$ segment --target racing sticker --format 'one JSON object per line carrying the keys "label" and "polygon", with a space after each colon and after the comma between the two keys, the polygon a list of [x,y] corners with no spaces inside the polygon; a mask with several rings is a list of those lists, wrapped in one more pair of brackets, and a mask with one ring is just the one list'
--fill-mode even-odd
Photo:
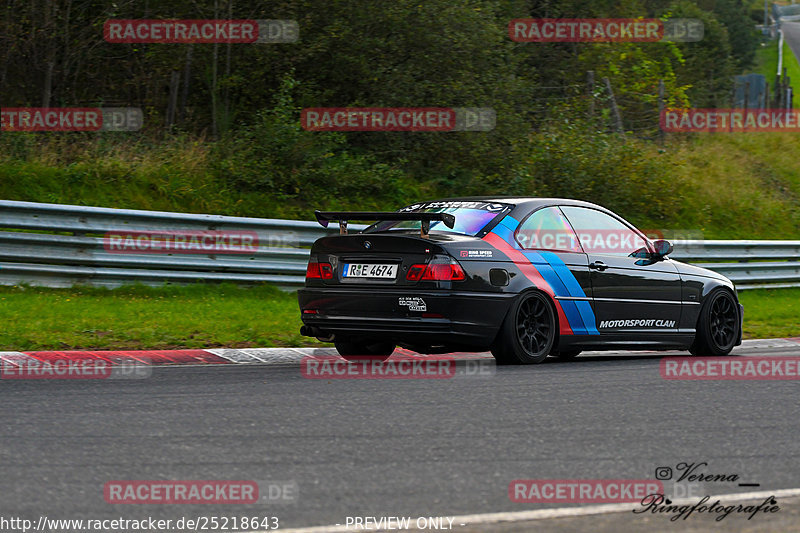
{"label": "racing sticker", "polygon": [[459,252],[461,258],[493,258],[493,250],[463,250]]}
{"label": "racing sticker", "polygon": [[638,327],[660,327],[671,328],[675,327],[675,321],[669,320],[645,319],[635,319],[631,320],[621,320],[601,321],[598,328]]}
{"label": "racing sticker", "polygon": [[415,211],[423,209],[474,209],[492,212],[499,212],[506,208],[507,204],[479,201],[433,201],[415,204],[400,209],[400,212],[404,212]]}
{"label": "racing sticker", "polygon": [[404,306],[409,308],[409,311],[419,311],[423,312],[427,310],[427,307],[425,302],[422,298],[418,297],[399,297],[398,302],[399,306]]}

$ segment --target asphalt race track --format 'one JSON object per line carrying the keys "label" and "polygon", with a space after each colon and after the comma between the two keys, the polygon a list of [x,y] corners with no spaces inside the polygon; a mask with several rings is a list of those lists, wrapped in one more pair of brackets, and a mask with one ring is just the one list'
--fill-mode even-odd
{"label": "asphalt race track", "polygon": [[[576,505],[515,503],[508,498],[509,483],[516,479],[653,479],[657,467],[706,462],[703,472],[738,476],[738,481],[702,483],[703,494],[718,494],[800,488],[800,426],[797,381],[673,381],[660,377],[660,355],[649,352],[617,352],[608,355],[585,354],[573,361],[549,360],[540,366],[498,367],[493,375],[452,379],[305,379],[297,363],[156,367],[149,379],[109,381],[55,380],[0,380],[3,409],[0,415],[1,515],[31,518],[171,518],[209,516],[278,516],[282,528],[344,524],[348,516],[390,516],[435,517],[562,508]],[[299,490],[296,502],[254,505],[125,505],[105,503],[103,485],[110,480],[171,480],[275,480],[295,482]],[[666,516],[620,512],[599,517],[538,520],[537,531],[567,531],[589,526],[599,531],[703,529],[715,525],[727,531],[794,530],[800,525],[795,498],[777,498],[782,511],[770,516],[729,516],[720,524],[698,515],[675,524]],[[800,343],[785,342],[779,347],[745,345],[733,352],[741,356],[800,356]],[[519,521],[480,527],[461,527],[456,518],[455,531],[524,531],[533,528]]]}

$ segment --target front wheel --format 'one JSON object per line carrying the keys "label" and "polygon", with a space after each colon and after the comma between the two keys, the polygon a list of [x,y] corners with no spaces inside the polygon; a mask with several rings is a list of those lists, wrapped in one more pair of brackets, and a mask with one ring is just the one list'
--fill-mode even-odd
{"label": "front wheel", "polygon": [[527,292],[520,296],[512,306],[503,323],[491,351],[499,364],[533,364],[543,362],[552,349],[556,334],[556,319],[552,304],[544,294],[537,292]]}
{"label": "front wheel", "polygon": [[725,290],[718,290],[710,295],[703,304],[698,321],[695,340],[689,350],[694,355],[725,356],[731,352],[739,337],[740,322],[738,312],[738,305],[733,295]]}

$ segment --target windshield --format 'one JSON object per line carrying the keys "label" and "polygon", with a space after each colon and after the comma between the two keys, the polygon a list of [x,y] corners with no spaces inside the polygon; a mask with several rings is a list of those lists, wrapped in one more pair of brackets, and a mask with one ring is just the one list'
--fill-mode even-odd
{"label": "windshield", "polygon": [[[499,215],[506,213],[510,205],[500,203],[477,201],[439,201],[414,204],[403,208],[398,212],[447,213],[455,216],[455,223],[453,228],[447,227],[443,221],[431,221],[430,231],[444,232],[475,236]],[[396,230],[411,230],[420,228],[421,221],[383,221],[372,225],[364,231],[369,233]]]}

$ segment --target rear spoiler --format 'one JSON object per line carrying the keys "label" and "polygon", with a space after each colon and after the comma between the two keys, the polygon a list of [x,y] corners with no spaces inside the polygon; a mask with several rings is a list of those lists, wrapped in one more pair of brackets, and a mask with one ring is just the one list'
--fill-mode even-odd
{"label": "rear spoiler", "polygon": [[431,221],[442,221],[448,228],[453,228],[455,223],[455,216],[451,214],[443,213],[407,212],[383,212],[361,211],[329,212],[323,212],[316,209],[315,216],[320,225],[327,228],[330,221],[339,221],[340,234],[347,235],[347,220],[401,221],[421,221],[420,235],[424,238],[428,236]]}

